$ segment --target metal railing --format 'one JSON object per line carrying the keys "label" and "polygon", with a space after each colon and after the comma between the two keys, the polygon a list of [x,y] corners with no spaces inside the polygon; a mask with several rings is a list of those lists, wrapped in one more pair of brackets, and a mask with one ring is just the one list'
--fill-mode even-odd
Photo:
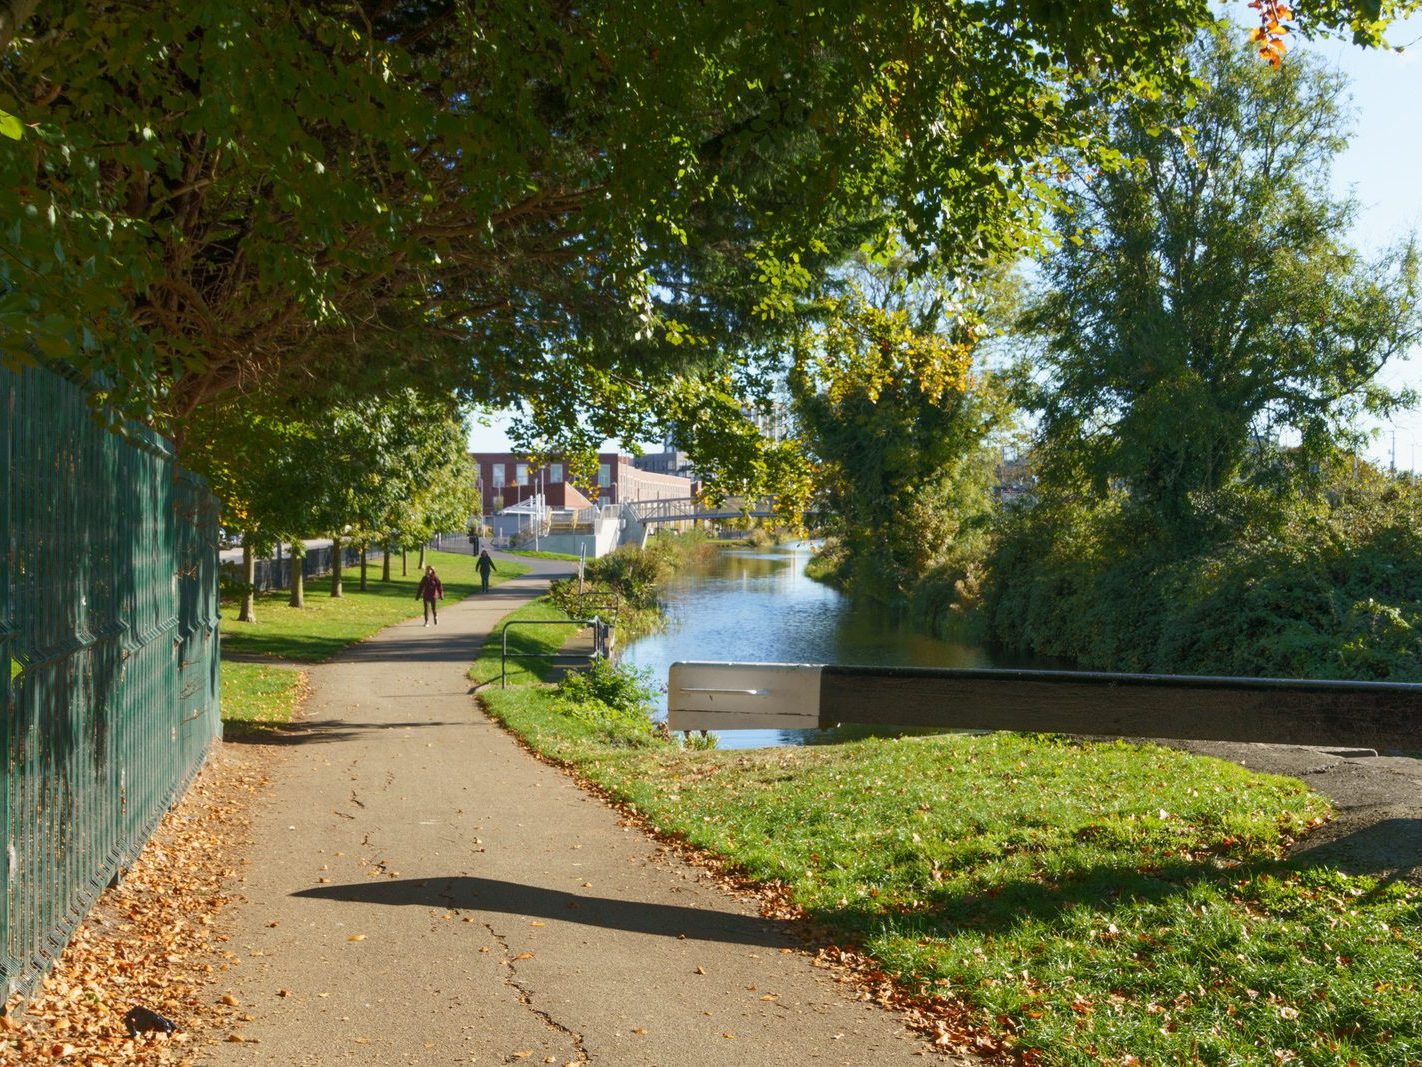
{"label": "metal railing", "polygon": [[[260,592],[290,588],[294,560],[283,546],[280,556],[255,560],[253,587]],[[329,545],[309,548],[301,561],[301,570],[305,580],[329,575],[332,570],[333,548]],[[222,575],[232,582],[241,583],[241,562],[228,560],[221,563]],[[343,567],[350,568],[358,567],[362,555],[357,547],[346,545],[342,550]],[[373,560],[379,560],[379,550],[371,547],[366,555]]]}
{"label": "metal railing", "polygon": [[819,729],[840,724],[1068,733],[1083,735],[1253,742],[1422,752],[1422,684],[1352,681],[1123,674],[1092,672],[793,664],[677,662],[669,667],[668,724],[671,729]]}
{"label": "metal railing", "polygon": [[[534,658],[550,660],[571,659],[590,662],[596,659],[607,657],[611,641],[610,625],[597,616],[584,619],[550,620],[510,620],[501,627],[501,660],[500,689],[506,688],[507,661],[511,659]],[[593,647],[591,653],[539,652],[509,652],[509,630],[516,626],[549,626],[593,626]]]}
{"label": "metal railing", "polygon": [[138,426],[126,426],[122,436],[104,431],[91,416],[85,390],[47,370],[0,371],[0,680],[5,704],[0,733],[5,769],[0,798],[0,829],[7,845],[0,853],[0,992],[28,991],[62,950],[77,923],[115,874],[135,858],[170,805],[181,796],[218,735],[217,503],[200,479],[178,467],[168,442]]}
{"label": "metal railing", "polygon": [[772,517],[775,513],[775,498],[750,498],[733,497],[716,504],[690,497],[629,501],[625,504],[635,513],[637,520],[645,524],[663,522],[675,522],[695,520],[720,520],[736,518],[748,515],[754,517]]}

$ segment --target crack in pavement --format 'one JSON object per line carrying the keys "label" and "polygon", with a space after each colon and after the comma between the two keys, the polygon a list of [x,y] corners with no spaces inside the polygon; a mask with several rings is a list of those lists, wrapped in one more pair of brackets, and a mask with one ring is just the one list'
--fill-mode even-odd
{"label": "crack in pavement", "polygon": [[498,932],[491,923],[485,921],[481,923],[501,948],[506,972],[504,983],[514,991],[520,1004],[549,1028],[566,1036],[573,1046],[577,1059],[568,1063],[592,1063],[592,1059],[585,1046],[582,1034],[559,1022],[549,1012],[533,1004],[533,991],[520,981],[516,966],[516,958],[512,954],[507,938]]}

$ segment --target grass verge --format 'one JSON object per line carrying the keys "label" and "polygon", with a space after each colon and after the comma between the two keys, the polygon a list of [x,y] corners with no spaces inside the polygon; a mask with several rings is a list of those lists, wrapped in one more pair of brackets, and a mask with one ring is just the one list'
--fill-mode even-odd
{"label": "grass verge", "polygon": [[[347,569],[343,578],[343,597],[331,599],[329,578],[314,579],[306,584],[305,607],[293,610],[287,603],[288,592],[281,591],[259,594],[255,605],[256,623],[237,622],[239,605],[234,601],[223,601],[221,627],[224,653],[306,662],[321,662],[390,625],[422,612],[414,594],[421,574],[412,562],[409,575],[399,575],[399,560],[393,560],[391,582],[379,581],[379,564],[371,565],[366,593],[358,590],[358,570]],[[478,591],[480,585],[473,556],[431,551],[426,558],[439,574],[445,590],[445,603],[452,603]],[[501,560],[490,584],[499,584],[530,570],[526,565]]]}
{"label": "grass verge", "polygon": [[479,684],[500,683],[503,646],[501,630],[511,623],[533,624],[524,626],[514,625],[508,630],[508,650],[516,655],[540,657],[510,659],[507,664],[507,682],[509,686],[520,687],[542,682],[557,674],[552,658],[580,628],[575,624],[555,625],[569,618],[567,614],[541,598],[505,616],[482,647],[479,655],[469,671],[469,678]]}
{"label": "grass verge", "polygon": [[748,751],[682,751],[671,745],[616,746],[584,721],[558,711],[552,687],[532,684],[480,693],[490,711],[538,751],[578,768],[587,779],[634,807],[658,831],[720,856],[752,878],[784,889],[811,918],[877,960],[911,994],[957,1002],[976,1025],[1027,1063],[1412,1063],[1422,1061],[1422,891],[1283,857],[1288,843],[1328,817],[1328,803],[1295,781],[1156,746],[1009,734],[874,739],[834,746]]}
{"label": "grass verge", "polygon": [[296,708],[306,690],[306,677],[298,668],[223,660],[220,664],[221,712],[224,734],[229,737],[263,733],[277,730],[290,724]]}

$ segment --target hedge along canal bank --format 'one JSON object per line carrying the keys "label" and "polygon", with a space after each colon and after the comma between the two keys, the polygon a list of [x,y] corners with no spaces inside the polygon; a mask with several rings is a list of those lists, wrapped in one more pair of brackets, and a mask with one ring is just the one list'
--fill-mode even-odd
{"label": "hedge along canal bank", "polygon": [[465,673],[501,616],[536,596],[565,564],[536,561],[537,572],[443,610],[438,628],[403,622],[310,672],[312,691],[302,719],[304,733],[273,773],[272,789],[254,816],[253,839],[229,944],[237,963],[216,993],[241,1006],[227,1038],[201,1050],[207,1064],[453,1063],[782,1064],[915,1064],[926,1047],[893,1015],[861,1001],[802,952],[794,924],[762,918],[753,904],[734,899],[699,870],[682,864],[559,771],[535,760],[477,709]]}

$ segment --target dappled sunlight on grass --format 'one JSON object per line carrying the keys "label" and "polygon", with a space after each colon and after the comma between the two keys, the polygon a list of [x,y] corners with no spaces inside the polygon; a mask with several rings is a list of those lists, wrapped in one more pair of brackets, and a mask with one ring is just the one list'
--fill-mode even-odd
{"label": "dappled sunlight on grass", "polygon": [[[305,662],[321,662],[390,625],[423,613],[415,594],[421,572],[412,559],[408,575],[401,575],[399,560],[392,560],[392,579],[388,584],[379,580],[379,564],[369,567],[367,591],[358,590],[358,569],[348,569],[343,576],[343,597],[331,599],[329,578],[314,579],[306,584],[304,608],[290,608],[286,591],[258,594],[256,606],[256,624],[237,622],[240,605],[235,601],[223,601],[221,627],[224,653]],[[431,551],[426,557],[440,576],[446,596],[442,604],[451,604],[479,591],[480,585],[473,556]],[[528,572],[527,565],[501,561],[491,583],[496,585]]]}

